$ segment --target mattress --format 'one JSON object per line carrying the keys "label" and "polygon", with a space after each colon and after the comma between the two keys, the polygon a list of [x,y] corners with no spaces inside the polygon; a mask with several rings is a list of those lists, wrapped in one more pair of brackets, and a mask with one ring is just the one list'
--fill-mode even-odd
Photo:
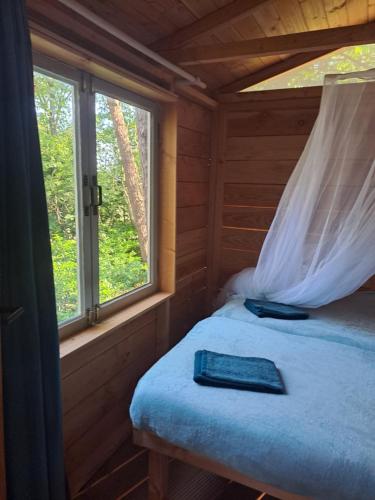
{"label": "mattress", "polygon": [[[252,478],[290,492],[324,500],[357,500],[361,498],[374,498],[375,484],[375,349],[369,349],[312,336],[291,334],[262,326],[256,322],[250,323],[221,316],[215,316],[199,322],[183,340],[156,363],[138,382],[129,413],[135,428],[149,431],[173,444],[217,461]],[[194,354],[199,348],[237,355],[266,357],[274,361],[280,370],[286,386],[287,394],[279,395],[200,386],[193,381]]]}
{"label": "mattress", "polygon": [[259,318],[245,308],[243,298],[234,298],[230,300],[221,308],[213,314],[213,316],[230,318],[248,323],[260,325],[282,332],[303,336],[307,336],[358,347],[370,350],[375,350],[375,292],[358,292],[350,296],[317,309],[305,309],[310,315],[309,319],[300,321],[269,318]]}

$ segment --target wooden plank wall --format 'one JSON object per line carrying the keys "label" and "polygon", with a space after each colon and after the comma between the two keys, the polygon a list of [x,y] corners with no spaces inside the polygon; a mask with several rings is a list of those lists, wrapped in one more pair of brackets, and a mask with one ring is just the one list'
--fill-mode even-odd
{"label": "wooden plank wall", "polygon": [[176,290],[175,296],[171,301],[171,314],[170,333],[172,345],[176,343],[193,325],[206,314],[208,244],[209,184],[210,177],[211,131],[212,112],[186,99],[180,99],[178,106],[177,173],[177,229]]}
{"label": "wooden plank wall", "polygon": [[61,369],[62,373],[64,439],[65,445],[65,459],[67,476],[72,493],[76,492],[131,433],[131,427],[128,410],[133,390],[138,379],[151,365],[156,359],[156,311],[152,310],[134,320],[126,326],[118,329],[98,342],[92,343],[62,359]]}
{"label": "wooden plank wall", "polygon": [[220,255],[216,278],[218,286],[222,286],[228,277],[246,267],[255,265],[261,248],[286,183],[303,149],[318,113],[321,89],[307,89],[250,93],[230,99],[222,105],[221,113],[223,125],[221,131],[223,137],[218,141],[221,146],[221,169],[217,181],[222,184],[221,212],[217,214],[217,236]]}
{"label": "wooden plank wall", "polygon": [[[302,152],[318,113],[320,103],[321,87],[292,89],[223,96],[224,101],[221,108],[221,136],[219,140],[219,152],[218,165],[221,165],[216,187],[217,191],[222,193],[216,216],[216,238],[218,251],[217,260],[216,284],[219,288],[234,273],[248,266],[255,266],[263,243],[286,183],[294,167]],[[374,277],[363,288],[375,289]]]}
{"label": "wooden plank wall", "polygon": [[[95,342],[62,358],[62,376],[65,450],[68,480],[73,494],[77,492],[107,459],[131,434],[131,426],[128,411],[133,391],[138,379],[157,360],[157,335],[158,321],[165,321],[165,311],[162,305],[139,316],[130,323]],[[207,240],[211,112],[183,98],[178,105],[177,227],[176,294],[170,301],[170,335],[172,346],[206,313],[207,273]]]}

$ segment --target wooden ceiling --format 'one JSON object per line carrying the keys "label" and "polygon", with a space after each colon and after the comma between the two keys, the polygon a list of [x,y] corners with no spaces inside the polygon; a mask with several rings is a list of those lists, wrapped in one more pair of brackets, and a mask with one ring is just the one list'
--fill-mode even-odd
{"label": "wooden ceiling", "polygon": [[[85,6],[134,38],[166,56],[171,49],[184,49],[211,46],[221,47],[226,44],[261,38],[368,23],[375,20],[375,0],[78,0]],[[195,64],[187,69],[206,82],[211,91],[235,91],[282,71],[293,65],[301,64],[326,52],[321,48],[317,48],[316,53],[281,53],[277,55],[258,55],[216,62]],[[58,4],[57,0],[28,0],[29,7],[43,12],[43,4]],[[169,52],[172,59],[174,53]]]}

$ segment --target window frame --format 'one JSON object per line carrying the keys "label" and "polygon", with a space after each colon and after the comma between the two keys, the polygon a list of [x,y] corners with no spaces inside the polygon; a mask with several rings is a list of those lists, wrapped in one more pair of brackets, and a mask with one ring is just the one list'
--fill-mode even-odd
{"label": "window frame", "polygon": [[[60,339],[63,339],[98,322],[90,322],[88,312],[99,308],[100,312],[99,321],[157,292],[159,288],[158,224],[159,220],[159,138],[160,106],[158,102],[139,95],[125,88],[98,78],[86,71],[76,68],[58,60],[37,52],[33,52],[33,69],[45,75],[74,85],[75,164],[76,207],[77,213],[78,251],[80,315],[59,324]],[[97,175],[96,154],[96,129],[95,96],[96,91],[150,112],[150,143],[149,199],[148,210],[150,253],[150,282],[102,304],[99,303],[99,291],[98,216],[94,216],[90,207],[90,217],[84,214],[85,199],[84,186],[84,176],[90,180],[88,188],[92,187],[92,177]]]}
{"label": "window frame", "polygon": [[[145,298],[158,290],[158,240],[157,236],[158,208],[158,157],[157,153],[158,143],[159,105],[155,102],[138,95],[124,88],[115,85],[111,83],[90,75],[90,94],[93,98],[93,105],[95,108],[95,93],[100,93],[150,112],[150,136],[149,140],[150,146],[149,199],[148,212],[150,251],[150,282],[144,285],[118,297],[110,300],[100,305],[99,298],[99,286],[94,287],[94,291],[97,295],[94,298],[94,304],[98,304],[100,308],[100,316],[104,318],[136,302]],[[90,144],[96,148],[96,130],[90,131]],[[99,264],[98,253],[98,245],[93,246],[95,254],[93,260]],[[95,282],[99,285],[99,276],[95,274],[99,272],[98,264],[93,272]],[[92,231],[93,237],[96,236],[96,242],[98,243],[98,236],[97,217],[96,220],[96,226]],[[94,162],[96,163],[96,151],[91,151],[95,158]],[[97,174],[97,169],[95,166],[95,171]]]}

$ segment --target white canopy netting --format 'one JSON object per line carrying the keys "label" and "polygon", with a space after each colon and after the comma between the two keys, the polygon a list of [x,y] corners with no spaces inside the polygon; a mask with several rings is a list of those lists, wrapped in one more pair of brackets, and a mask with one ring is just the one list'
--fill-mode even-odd
{"label": "white canopy netting", "polygon": [[286,186],[274,219],[263,245],[256,268],[247,268],[232,277],[224,287],[225,296],[236,294],[240,296],[314,308],[331,302],[354,292],[375,273],[375,69],[363,72],[337,75],[326,75],[319,114],[304,150]]}

